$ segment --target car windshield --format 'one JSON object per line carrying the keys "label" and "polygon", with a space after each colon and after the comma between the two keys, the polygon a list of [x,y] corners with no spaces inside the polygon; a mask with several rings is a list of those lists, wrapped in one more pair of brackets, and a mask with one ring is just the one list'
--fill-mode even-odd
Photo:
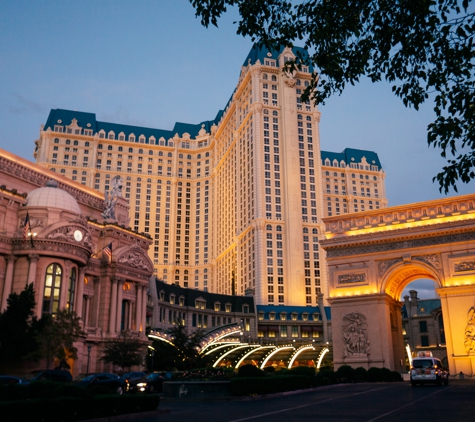
{"label": "car windshield", "polygon": [[23,378],[27,380],[30,380],[37,376],[40,372],[43,372],[41,371],[35,371],[31,372],[25,375]]}
{"label": "car windshield", "polygon": [[433,366],[433,363],[431,359],[418,359],[413,361],[413,367],[416,368],[429,368]]}
{"label": "car windshield", "polygon": [[153,380],[161,378],[161,375],[157,373],[157,374],[155,373],[153,374],[151,374],[146,377],[148,379]]}
{"label": "car windshield", "polygon": [[91,381],[94,376],[95,376],[94,374],[90,375],[86,374],[79,374],[75,379],[75,381]]}

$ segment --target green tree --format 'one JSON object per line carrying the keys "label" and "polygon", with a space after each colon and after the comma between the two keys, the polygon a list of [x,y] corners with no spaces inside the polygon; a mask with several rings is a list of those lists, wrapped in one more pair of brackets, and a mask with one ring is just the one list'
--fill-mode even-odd
{"label": "green tree", "polygon": [[128,330],[122,331],[118,334],[117,338],[109,340],[105,343],[103,353],[101,358],[104,362],[113,364],[119,366],[124,369],[129,368],[134,365],[141,365],[143,364],[147,349],[147,344],[141,339],[139,334]]}
{"label": "green tree", "polygon": [[34,315],[35,305],[35,294],[33,284],[26,286],[19,294],[15,293],[10,294],[7,300],[7,307],[5,311],[0,314],[0,362],[5,363],[20,360],[30,355],[37,347],[35,332],[37,328],[37,320]]}
{"label": "green tree", "polygon": [[179,370],[186,370],[206,366],[207,361],[205,356],[203,356],[199,353],[200,343],[206,333],[202,330],[198,330],[190,335],[187,334],[186,327],[182,323],[177,321],[173,327],[168,330],[168,332],[173,338],[173,343],[176,355],[174,357],[174,366]]}
{"label": "green tree", "polygon": [[85,333],[81,330],[80,318],[73,312],[64,309],[58,311],[57,314],[44,316],[40,321],[37,337],[39,344],[39,348],[35,353],[36,357],[43,358],[46,360],[46,368],[49,369],[55,357],[61,362],[65,362],[67,358],[77,359],[77,348],[73,345],[80,337],[85,337]]}
{"label": "green tree", "polygon": [[435,120],[429,124],[427,139],[429,145],[439,149],[448,163],[433,179],[446,194],[452,188],[457,191],[456,182],[467,183],[475,177],[475,71],[475,19],[474,6],[467,0],[228,0],[190,0],[203,25],[217,25],[218,19],[231,6],[237,6],[240,16],[236,32],[272,49],[297,42],[305,47],[296,60],[286,63],[286,71],[292,71],[303,64],[312,65],[314,70],[312,82],[303,93],[302,100],[323,104],[330,95],[342,92],[348,83],[355,85],[364,74],[374,82],[385,80],[391,83],[393,92],[405,105],[416,109],[429,98],[434,102]]}

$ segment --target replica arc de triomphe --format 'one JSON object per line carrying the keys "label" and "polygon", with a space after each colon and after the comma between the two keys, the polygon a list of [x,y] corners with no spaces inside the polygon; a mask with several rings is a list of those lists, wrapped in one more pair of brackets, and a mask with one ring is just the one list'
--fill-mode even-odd
{"label": "replica arc de triomphe", "polygon": [[466,195],[346,215],[325,218],[326,238],[321,243],[326,252],[329,271],[329,302],[332,308],[333,349],[335,369],[342,365],[349,365],[353,367],[384,367],[399,371],[404,370],[405,354],[402,331],[400,295],[405,286],[416,279],[424,278],[434,280],[441,300],[449,368],[452,374],[458,373],[473,374],[475,370],[475,195]]}

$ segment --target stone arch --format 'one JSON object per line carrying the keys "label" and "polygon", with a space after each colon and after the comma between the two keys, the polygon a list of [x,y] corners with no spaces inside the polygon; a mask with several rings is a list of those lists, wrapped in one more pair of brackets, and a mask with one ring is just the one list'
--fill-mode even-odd
{"label": "stone arch", "polygon": [[[328,301],[331,305],[334,366],[349,365],[356,367],[383,367],[404,372],[404,343],[402,335],[401,294],[405,286],[416,279],[425,278],[436,282],[443,319],[443,331],[449,368],[451,373],[463,372],[471,375],[475,373],[475,354],[466,350],[467,334],[475,325],[471,312],[475,301],[475,196],[467,195],[374,210],[354,215],[350,214],[325,218],[325,238],[319,243],[326,252],[328,271]],[[367,321],[366,331],[368,346],[363,352],[355,352],[349,339],[345,337],[345,319],[352,315],[359,315]],[[420,342],[420,347],[439,347],[433,342],[424,345]]]}
{"label": "stone arch", "polygon": [[402,261],[396,264],[387,271],[382,278],[380,294],[385,294],[396,300],[400,300],[403,289],[410,283],[415,280],[422,278],[430,279],[436,282],[439,288],[443,285],[439,274],[429,265],[422,262],[412,261]]}

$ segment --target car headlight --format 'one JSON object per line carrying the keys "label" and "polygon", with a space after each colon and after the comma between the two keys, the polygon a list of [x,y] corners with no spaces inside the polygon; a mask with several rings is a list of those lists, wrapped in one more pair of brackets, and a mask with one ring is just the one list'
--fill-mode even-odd
{"label": "car headlight", "polygon": [[143,383],[138,383],[137,386],[140,387],[144,387],[148,384],[145,382],[141,382]]}

